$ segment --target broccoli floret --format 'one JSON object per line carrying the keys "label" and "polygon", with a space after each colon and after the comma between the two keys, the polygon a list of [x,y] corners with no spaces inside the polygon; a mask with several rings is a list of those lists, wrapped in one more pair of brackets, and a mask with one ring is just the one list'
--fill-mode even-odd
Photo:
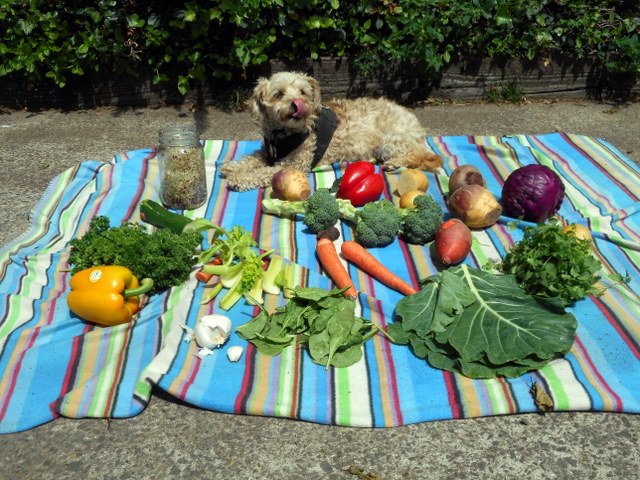
{"label": "broccoli floret", "polygon": [[338,221],[340,213],[340,209],[338,200],[330,192],[328,188],[318,188],[307,200],[301,201],[289,201],[272,198],[267,198],[262,201],[262,208],[264,212],[277,215],[289,215],[293,214],[302,215],[304,223],[312,233],[317,233],[333,225]]}
{"label": "broccoli floret", "polygon": [[404,209],[400,212],[404,217],[401,232],[404,239],[410,243],[422,245],[433,239],[438,228],[443,223],[443,212],[441,207],[429,193],[415,197],[414,201],[415,209]]}
{"label": "broccoli floret", "polygon": [[369,248],[386,246],[393,242],[400,230],[402,223],[402,217],[399,211],[391,201],[385,199],[365,204],[359,213],[359,217],[356,225],[355,236],[356,241],[365,247]]}
{"label": "broccoli floret", "polygon": [[319,188],[306,200],[306,213],[304,217],[303,222],[309,229],[312,233],[317,233],[335,224],[339,218],[339,206],[336,199],[327,188]]}

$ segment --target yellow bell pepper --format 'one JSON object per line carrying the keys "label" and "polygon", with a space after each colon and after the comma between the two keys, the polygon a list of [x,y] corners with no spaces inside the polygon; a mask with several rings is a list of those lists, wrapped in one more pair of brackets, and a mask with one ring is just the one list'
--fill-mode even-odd
{"label": "yellow bell pepper", "polygon": [[140,283],[128,268],[120,266],[99,266],[85,269],[74,274],[70,281],[71,292],[67,295],[67,303],[71,311],[83,319],[104,326],[113,326],[128,322],[139,309],[140,301],[139,296],[152,288],[153,281],[145,277]]}

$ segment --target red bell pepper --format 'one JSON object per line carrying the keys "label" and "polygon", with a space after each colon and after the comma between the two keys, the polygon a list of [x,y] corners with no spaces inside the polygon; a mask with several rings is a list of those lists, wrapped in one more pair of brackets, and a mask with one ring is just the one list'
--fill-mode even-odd
{"label": "red bell pepper", "polygon": [[353,205],[357,207],[379,199],[384,187],[384,182],[382,176],[375,171],[375,167],[372,163],[365,161],[358,161],[349,164],[345,170],[339,185],[337,193],[338,198],[350,200]]}

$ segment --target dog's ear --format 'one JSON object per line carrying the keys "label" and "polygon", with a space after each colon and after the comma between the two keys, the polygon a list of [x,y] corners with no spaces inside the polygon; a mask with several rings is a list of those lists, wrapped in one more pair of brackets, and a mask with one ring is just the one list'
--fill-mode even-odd
{"label": "dog's ear", "polygon": [[259,120],[262,115],[262,111],[264,107],[263,102],[268,90],[269,79],[264,77],[259,79],[256,85],[250,98],[247,103],[249,110],[251,114],[254,119]]}
{"label": "dog's ear", "polygon": [[320,85],[316,79],[312,77],[307,77],[307,81],[312,89],[312,95],[313,103],[315,107],[320,108],[321,104],[321,100]]}

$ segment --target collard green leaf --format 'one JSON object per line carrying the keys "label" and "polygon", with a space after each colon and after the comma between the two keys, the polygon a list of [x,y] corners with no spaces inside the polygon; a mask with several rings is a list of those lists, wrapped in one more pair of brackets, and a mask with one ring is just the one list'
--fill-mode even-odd
{"label": "collard green leaf", "polygon": [[478,298],[476,294],[466,286],[464,277],[458,274],[459,270],[446,270],[442,272],[442,279],[440,285],[438,300],[438,309],[448,315],[453,316],[462,312],[464,308],[475,302]]}
{"label": "collard green leaf", "polygon": [[446,332],[451,323],[455,320],[456,317],[446,313],[438,308],[436,308],[434,313],[432,322],[431,327],[431,332],[442,333]]}
{"label": "collard green leaf", "polygon": [[409,332],[404,329],[401,322],[396,322],[388,325],[387,328],[387,333],[389,338],[393,339],[393,343],[400,345],[407,345],[409,342],[409,338],[416,333]]}
{"label": "collard green leaf", "polygon": [[553,358],[568,352],[574,341],[577,322],[573,315],[565,311],[563,301],[558,298],[538,298],[525,293],[512,275],[496,275],[464,265],[443,271],[433,282],[425,282],[423,290],[416,294],[407,296],[398,302],[396,310],[399,320],[389,328],[396,343],[409,344],[416,356],[426,359],[434,367],[460,373],[473,378],[516,377],[530,370],[541,368]]}
{"label": "collard green leaf", "polygon": [[496,275],[476,269],[471,270],[467,265],[461,265],[458,269],[468,287],[477,297],[477,301],[464,310],[453,326],[448,341],[459,353],[462,359],[473,362],[486,353],[489,362],[497,365],[512,362],[531,355],[544,359],[551,358],[559,352],[567,351],[574,342],[577,321],[571,313],[558,314],[544,307],[532,296],[524,294],[512,275]]}
{"label": "collard green leaf", "polygon": [[479,362],[469,362],[459,361],[458,370],[464,375],[471,378],[493,378],[497,376],[501,376],[509,378],[515,378],[525,373],[530,370],[530,367],[516,364],[510,364],[498,366],[488,366]]}
{"label": "collard green leaf", "polygon": [[438,352],[433,351],[429,351],[426,357],[430,365],[436,368],[443,370],[461,373],[458,361],[455,357]]}
{"label": "collard green leaf", "polygon": [[427,344],[424,340],[418,337],[413,332],[409,338],[409,343],[414,354],[420,358],[426,358],[431,352]]}
{"label": "collard green leaf", "polygon": [[438,296],[438,287],[436,282],[429,282],[417,293],[405,296],[396,304],[396,313],[401,319],[403,327],[405,331],[414,332],[421,338],[431,331],[431,325],[436,305],[436,301]]}

